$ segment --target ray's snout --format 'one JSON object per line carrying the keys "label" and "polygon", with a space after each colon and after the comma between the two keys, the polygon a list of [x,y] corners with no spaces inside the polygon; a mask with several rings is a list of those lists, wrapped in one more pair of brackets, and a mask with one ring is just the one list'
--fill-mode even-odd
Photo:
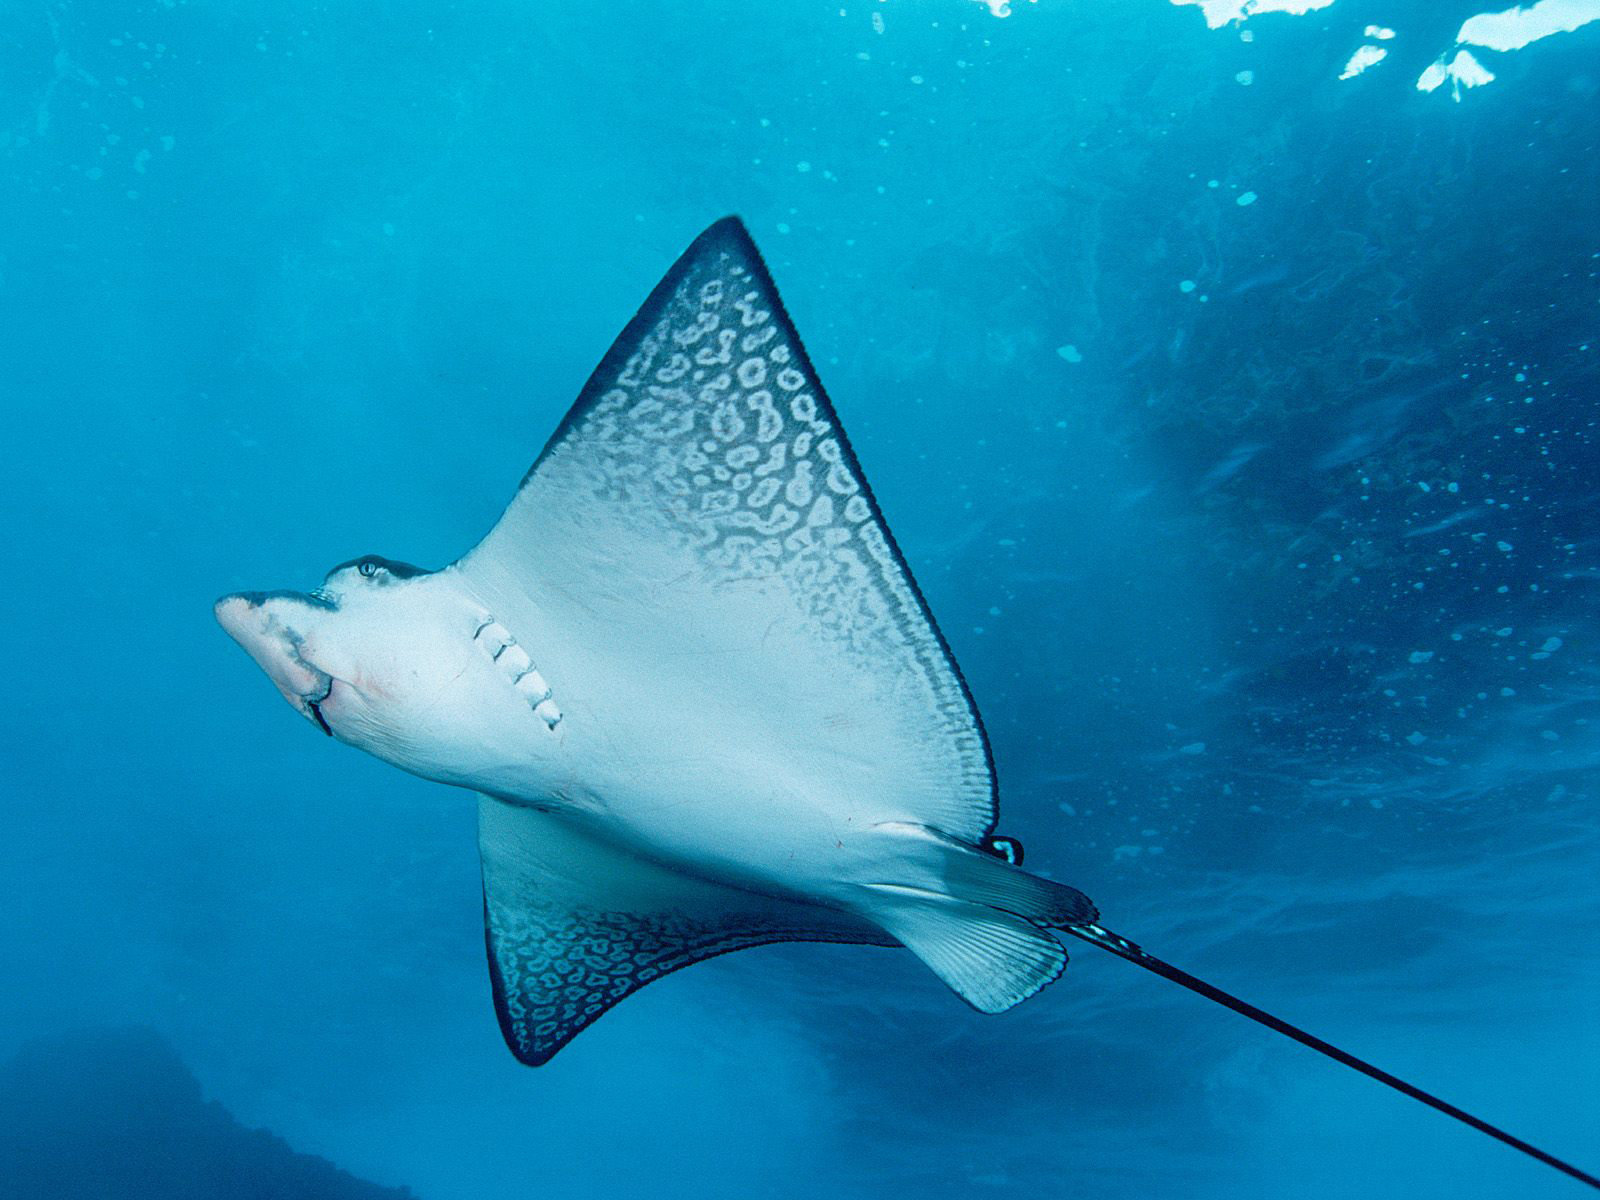
{"label": "ray's snout", "polygon": [[316,611],[312,599],[293,593],[236,593],[220,598],[213,607],[220,626],[255,660],[294,708],[311,718],[310,706],[325,698],[331,689],[331,677],[304,659],[305,621],[295,622],[295,608],[301,608],[308,616]]}

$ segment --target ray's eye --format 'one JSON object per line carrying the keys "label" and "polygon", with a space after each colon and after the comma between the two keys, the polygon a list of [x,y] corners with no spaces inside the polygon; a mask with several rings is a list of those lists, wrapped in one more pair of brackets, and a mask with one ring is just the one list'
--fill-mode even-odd
{"label": "ray's eye", "polygon": [[379,568],[376,562],[370,559],[359,562],[357,568],[360,575],[365,578],[371,578],[377,574]]}

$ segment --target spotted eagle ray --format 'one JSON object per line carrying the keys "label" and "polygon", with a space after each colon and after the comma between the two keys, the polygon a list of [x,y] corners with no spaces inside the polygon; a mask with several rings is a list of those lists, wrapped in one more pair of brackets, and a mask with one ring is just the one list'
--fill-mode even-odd
{"label": "spotted eagle ray", "polygon": [[540,1066],[617,1001],[672,970],[733,950],[786,940],[905,946],[976,1010],[998,1014],[1060,977],[1068,959],[1056,932],[1084,940],[1239,1012],[1592,1185],[1600,1180],[1153,956],[1099,925],[1097,909],[1080,890],[1021,870],[1021,843],[995,835],[999,797],[988,741],[971,693],[896,543],[758,252],[742,224],[731,216],[706,229],[673,266],[604,357],[495,526],[464,558],[435,571],[371,555],[336,566],[315,590],[234,593],[216,602],[216,616],[295,708],[325,733],[418,776],[477,792],[489,967],[501,1032],[519,1061]]}

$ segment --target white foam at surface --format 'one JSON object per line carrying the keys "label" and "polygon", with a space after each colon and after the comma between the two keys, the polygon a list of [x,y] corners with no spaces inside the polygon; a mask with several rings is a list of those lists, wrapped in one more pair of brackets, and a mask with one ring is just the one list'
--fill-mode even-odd
{"label": "white foam at surface", "polygon": [[1346,64],[1338,78],[1342,80],[1353,78],[1384,59],[1388,52],[1385,48],[1368,44],[1359,47]]}
{"label": "white foam at surface", "polygon": [[1209,28],[1217,29],[1232,22],[1242,22],[1251,16],[1274,12],[1281,12],[1296,15],[1329,7],[1335,0],[1171,0],[1174,5],[1197,5],[1201,10]]}
{"label": "white foam at surface", "polygon": [[1452,84],[1453,98],[1459,103],[1462,88],[1476,87],[1493,81],[1495,76],[1480,64],[1475,57],[1465,50],[1460,50],[1448,64],[1442,58],[1429,66],[1418,79],[1416,86],[1419,91],[1432,92],[1448,81]]}
{"label": "white foam at surface", "polygon": [[1450,63],[1449,73],[1459,87],[1474,87],[1491,82],[1495,79],[1495,75],[1482,66],[1470,52],[1461,49]]}
{"label": "white foam at surface", "polygon": [[1540,0],[1528,8],[1518,7],[1495,13],[1478,14],[1465,21],[1457,35],[1457,42],[1502,52],[1515,51],[1533,42],[1555,34],[1574,31],[1582,26],[1600,19],[1600,0]]}
{"label": "white foam at surface", "polygon": [[1449,61],[1443,56],[1423,71],[1416,84],[1418,91],[1433,92],[1447,82],[1451,82],[1453,99],[1460,102],[1462,88],[1473,88],[1493,81],[1496,77],[1467,50],[1458,48],[1469,45],[1504,53],[1512,52],[1554,34],[1570,32],[1600,19],[1600,0],[1540,0],[1536,4],[1472,16],[1464,22],[1457,34],[1457,53]]}
{"label": "white foam at surface", "polygon": [[[1011,16],[1012,10],[1010,0],[978,0],[987,7],[991,16],[1002,19]],[[1033,3],[1037,0],[1028,0],[1029,3]]]}
{"label": "white foam at surface", "polygon": [[1393,39],[1395,35],[1394,30],[1376,25],[1367,25],[1364,30],[1363,36],[1372,39],[1381,41]]}

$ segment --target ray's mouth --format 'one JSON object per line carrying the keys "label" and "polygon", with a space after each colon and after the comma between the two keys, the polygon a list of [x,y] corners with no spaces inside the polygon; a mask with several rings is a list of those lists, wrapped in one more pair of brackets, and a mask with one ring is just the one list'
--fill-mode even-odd
{"label": "ray's mouth", "polygon": [[274,678],[280,689],[293,702],[297,701],[303,712],[329,737],[336,736],[322,710],[322,706],[331,698],[335,682],[334,677],[305,658],[303,652],[303,638],[289,630],[284,651],[294,667],[310,674],[321,690],[291,694],[284,681]]}
{"label": "ray's mouth", "polygon": [[306,611],[334,607],[323,597],[290,592],[256,593],[234,593],[216,602],[215,613],[220,624],[256,661],[287,701],[328,736],[336,736],[322,708],[332,695],[334,677],[306,658],[307,639],[302,630]]}
{"label": "ray's mouth", "polygon": [[326,689],[321,696],[314,699],[307,697],[305,701],[309,714],[325,734],[330,737],[334,736],[333,731],[321,711],[321,706],[331,695],[333,687],[333,679],[329,677]]}

